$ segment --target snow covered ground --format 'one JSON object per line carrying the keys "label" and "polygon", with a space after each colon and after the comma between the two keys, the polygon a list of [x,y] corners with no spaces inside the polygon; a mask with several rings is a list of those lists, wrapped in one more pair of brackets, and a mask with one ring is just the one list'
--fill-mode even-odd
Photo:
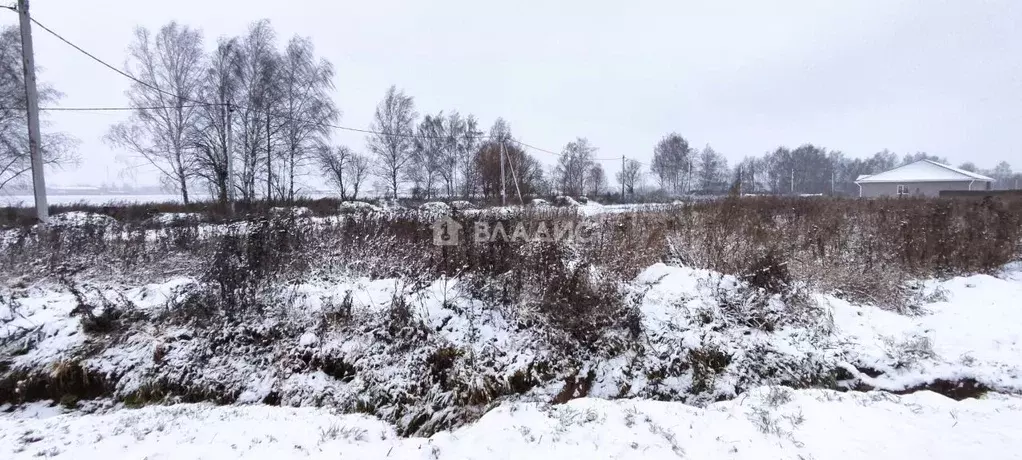
{"label": "snow covered ground", "polygon": [[221,406],[185,404],[120,410],[95,414],[71,413],[57,416],[53,410],[35,406],[0,416],[0,458],[132,459],[242,459],[325,458],[464,459],[576,458],[611,459],[872,459],[1005,459],[1022,457],[1022,397],[997,396],[957,402],[928,391],[898,397],[883,392],[841,393],[828,390],[792,390],[781,387],[762,387],[746,393],[742,398],[698,408],[679,403],[633,400],[576,399],[562,405],[508,402],[492,410],[475,423],[452,432],[440,432],[429,438],[400,438],[390,426],[364,415],[336,415],[325,409],[258,406]]}
{"label": "snow covered ground", "polygon": [[[238,395],[233,406],[180,405],[129,409],[106,402],[83,402],[80,411],[68,413],[35,402],[0,415],[0,458],[58,455],[67,458],[284,458],[288,457],[421,458],[520,458],[526,455],[563,458],[957,458],[969,453],[1004,459],[1022,452],[1022,390],[1022,308],[1022,264],[1014,264],[994,275],[976,275],[918,283],[918,302],[907,314],[851,303],[828,294],[810,293],[802,304],[758,293],[733,276],[682,266],[654,264],[622,287],[639,314],[640,341],[623,342],[618,330],[601,339],[609,345],[579,358],[559,356],[541,323],[519,327],[529,311],[489,307],[457,278],[414,287],[395,279],[316,277],[282,289],[256,323],[215,326],[159,321],[188,303],[183,300],[203,284],[196,278],[179,276],[145,286],[91,286],[84,291],[93,305],[122,300],[146,316],[114,338],[85,334],[73,294],[42,282],[0,292],[0,317],[0,337],[9,339],[7,369],[47,374],[73,363],[112,380],[109,397],[126,400],[157,381]],[[423,337],[402,342],[387,335],[392,305],[398,297],[410,306],[411,323],[422,324]],[[970,382],[991,390],[984,398],[956,401],[922,390],[937,382]],[[464,400],[491,390],[496,407],[476,421]],[[590,376],[576,399],[562,405],[547,404],[567,390],[572,376]],[[460,427],[425,438],[398,438],[423,420],[439,428]],[[525,391],[507,391],[507,381],[547,365]],[[777,384],[835,388],[876,388],[887,392],[846,392],[786,389]],[[323,325],[342,306],[352,317],[342,324]],[[371,412],[379,417],[334,414],[327,407]],[[400,404],[364,406],[387,398],[402,400]],[[272,398],[281,406],[258,405]],[[437,371],[437,358],[450,360]]]}

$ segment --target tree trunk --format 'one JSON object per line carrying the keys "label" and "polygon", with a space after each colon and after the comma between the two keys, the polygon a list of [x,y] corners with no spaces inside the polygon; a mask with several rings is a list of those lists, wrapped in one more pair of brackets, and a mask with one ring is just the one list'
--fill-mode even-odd
{"label": "tree trunk", "polygon": [[184,175],[180,173],[179,178],[179,184],[182,194],[183,201],[186,206],[190,203],[189,198],[187,187],[186,179]]}
{"label": "tree trunk", "polygon": [[267,135],[266,139],[267,165],[267,175],[266,198],[267,204],[272,203],[272,159],[271,144],[270,121],[270,117],[267,113],[266,120],[266,131]]}
{"label": "tree trunk", "polygon": [[230,186],[227,182],[227,174],[219,174],[217,182],[218,192],[218,200],[221,204],[226,205],[228,201],[228,196],[229,192],[228,187]]}

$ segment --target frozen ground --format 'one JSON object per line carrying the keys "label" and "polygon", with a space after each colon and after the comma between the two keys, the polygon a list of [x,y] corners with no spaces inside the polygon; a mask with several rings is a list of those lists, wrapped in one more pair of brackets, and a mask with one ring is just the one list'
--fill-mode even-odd
{"label": "frozen ground", "polygon": [[828,390],[792,390],[781,387],[762,387],[746,393],[742,398],[698,408],[679,403],[631,400],[576,399],[562,405],[508,402],[492,410],[475,423],[452,432],[440,432],[429,438],[400,438],[390,426],[363,415],[335,415],[324,409],[257,406],[236,407],[187,404],[128,409],[101,414],[58,414],[35,406],[0,416],[0,458],[135,459],[281,459],[285,458],[506,459],[536,458],[665,459],[907,459],[1020,458],[1022,448],[1022,398],[1003,396],[957,402],[928,391],[898,397],[883,392],[841,393]]}

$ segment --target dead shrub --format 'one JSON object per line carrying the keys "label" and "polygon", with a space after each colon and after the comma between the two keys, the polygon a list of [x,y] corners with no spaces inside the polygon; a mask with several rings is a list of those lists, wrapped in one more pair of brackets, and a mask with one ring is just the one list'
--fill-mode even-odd
{"label": "dead shrub", "polygon": [[689,367],[692,371],[692,384],[690,392],[697,394],[708,393],[712,389],[713,383],[717,375],[721,374],[731,362],[731,356],[718,349],[708,347],[689,350],[688,357]]}
{"label": "dead shrub", "polygon": [[623,296],[612,278],[601,276],[594,276],[591,265],[581,264],[575,268],[565,266],[545,281],[538,306],[540,313],[544,315],[554,329],[564,333],[571,339],[570,345],[589,349],[604,332],[607,328],[617,323],[619,316],[623,309]]}
{"label": "dead shrub", "polygon": [[769,293],[776,294],[783,294],[789,292],[792,282],[792,278],[786,262],[782,260],[776,250],[770,250],[762,256],[753,261],[741,279],[756,288],[762,289]]}

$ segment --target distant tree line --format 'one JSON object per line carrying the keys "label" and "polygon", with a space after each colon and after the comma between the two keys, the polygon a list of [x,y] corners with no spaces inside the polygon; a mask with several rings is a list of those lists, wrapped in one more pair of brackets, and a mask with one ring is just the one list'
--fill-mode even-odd
{"label": "distant tree line", "polygon": [[[241,200],[254,200],[258,195],[275,200],[293,200],[300,190],[297,180],[329,147],[329,125],[341,115],[332,98],[334,70],[329,61],[317,57],[311,40],[295,35],[282,50],[276,48],[276,34],[266,19],[252,25],[244,36],[219,38],[213,50],[206,53],[201,32],[173,21],[154,33],[142,27],[136,30],[125,69],[135,79],[127,93],[134,111],[128,121],[114,125],[106,137],[111,143],[141,156],[160,171],[165,184],[177,190],[187,204],[193,184],[224,202],[232,190]],[[337,178],[346,183],[360,181],[346,173]],[[233,159],[234,181],[229,181],[229,163]],[[359,161],[352,152],[344,161]]]}
{"label": "distant tree line", "polygon": [[[727,159],[708,145],[701,150],[691,148],[686,140],[676,132],[663,137],[654,147],[650,171],[660,191],[672,195],[703,194],[721,194],[734,190],[743,193],[848,195],[856,195],[859,189],[854,180],[863,175],[871,175],[924,159],[949,164],[945,158],[920,152],[900,157],[886,149],[867,158],[851,158],[841,152],[807,144],[794,148],[780,147],[761,156],[747,156],[733,167],[729,167]],[[1003,160],[991,170],[981,170],[971,163],[964,163],[958,168],[983,174],[995,179],[994,189],[1018,188],[1022,174],[1013,173],[1009,164]]]}
{"label": "distant tree line", "polygon": [[[252,24],[242,36],[219,38],[210,50],[200,31],[172,21],[155,31],[138,27],[129,47],[125,70],[134,80],[126,93],[133,112],[126,121],[112,125],[105,139],[143,159],[159,171],[163,183],[189,202],[197,192],[226,202],[232,194],[242,201],[265,199],[288,202],[301,193],[303,175],[318,174],[345,199],[357,199],[371,189],[384,196],[412,196],[423,199],[496,198],[505,192],[509,200],[546,195],[679,195],[741,193],[855,195],[855,179],[925,158],[947,164],[946,159],[921,153],[900,156],[885,150],[867,158],[854,158],[807,143],[796,148],[780,147],[761,156],[750,156],[733,165],[710,145],[696,149],[679,133],[669,133],[653,145],[651,162],[624,159],[605,164],[619,171],[610,179],[594,145],[582,136],[565,144],[548,169],[517,141],[508,122],[499,117],[485,133],[474,115],[451,110],[419,115],[414,98],[395,86],[389,87],[374,112],[363,149],[331,143],[331,134],[342,113],[332,98],[334,69],[330,61],[318,56],[310,39],[295,35],[279,48],[276,33],[267,19]],[[29,171],[23,77],[17,28],[0,28],[0,187],[25,184]],[[72,163],[74,140],[62,133],[46,132],[41,147],[48,165]],[[969,162],[959,168],[992,176],[998,189],[1019,187],[1021,176],[1005,161],[986,171]],[[39,85],[40,100],[44,105],[57,101],[61,94],[48,85]]]}

